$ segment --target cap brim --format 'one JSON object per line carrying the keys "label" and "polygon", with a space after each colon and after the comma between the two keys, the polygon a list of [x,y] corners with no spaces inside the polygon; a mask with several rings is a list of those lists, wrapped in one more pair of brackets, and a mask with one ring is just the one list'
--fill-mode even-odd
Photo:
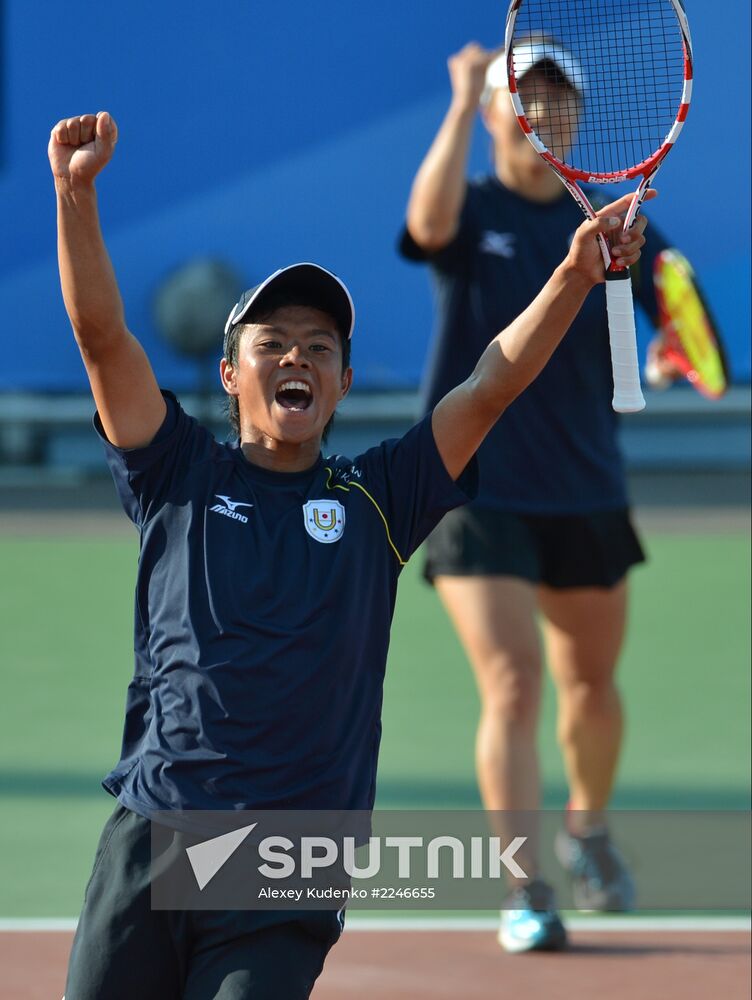
{"label": "cap brim", "polygon": [[336,275],[319,265],[309,262],[302,262],[279,269],[254,288],[246,291],[229,315],[225,328],[225,340],[232,328],[242,322],[252,308],[262,306],[265,299],[273,294],[287,294],[301,302],[322,309],[334,318],[340,330],[347,339],[351,338],[354,326],[354,305],[348,289]]}
{"label": "cap brim", "polygon": [[[521,42],[513,47],[513,58],[516,78],[518,81],[533,67],[545,61],[553,62],[567,81],[580,95],[584,95],[586,90],[586,80],[580,63],[574,56],[560,45],[542,42]],[[480,100],[486,104],[495,89],[508,89],[507,62],[506,54],[502,53],[490,63],[487,69],[484,92]]]}

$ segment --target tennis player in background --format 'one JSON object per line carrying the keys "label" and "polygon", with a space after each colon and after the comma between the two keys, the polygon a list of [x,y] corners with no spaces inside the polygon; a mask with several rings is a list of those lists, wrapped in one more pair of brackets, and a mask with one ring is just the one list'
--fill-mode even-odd
{"label": "tennis player in background", "polygon": [[[219,443],[160,388],[142,346],[127,328],[121,297],[100,230],[94,179],[114,154],[118,131],[109,113],[63,119],[51,132],[49,154],[57,195],[59,264],[63,296],[98,409],[95,420],[123,507],[140,532],[135,611],[135,674],[128,693],[121,759],[103,783],[118,803],[101,837],[71,953],[66,1000],[300,1000],[308,996],[341,927],[340,914],[330,911],[161,911],[152,909],[150,891],[150,819],[174,812],[185,830],[192,810],[299,809],[371,810],[374,802],[383,680],[397,583],[403,564],[445,513],[475,494],[475,451],[500,414],[540,371],[604,271],[594,234],[620,231],[625,198],[581,226],[536,300],[490,344],[467,379],[451,391],[405,436],[371,449],[357,458],[321,457],[321,445],[337,405],[352,385],[349,351],[355,315],[349,291],[335,275],[315,264],[290,265],[243,295],[228,317],[220,375],[237,437],[232,444]],[[637,261],[643,241],[644,219],[620,243],[625,262]],[[132,139],[150,155],[146,129]]]}
{"label": "tennis player in background", "polygon": [[[541,614],[547,659],[558,695],[558,734],[569,786],[569,809],[556,852],[573,877],[576,905],[591,910],[627,910],[633,903],[632,879],[609,839],[604,812],[612,792],[622,740],[622,707],[614,676],[627,622],[628,571],[645,557],[630,517],[623,459],[617,441],[605,300],[602,286],[590,292],[569,333],[540,375],[507,409],[479,448],[480,487],[476,500],[448,514],[427,541],[425,576],[435,585],[473,667],[482,704],[476,743],[477,776],[487,810],[537,810],[541,797],[536,741],[543,658],[536,617]],[[566,251],[581,220],[580,209],[519,128],[506,89],[505,56],[470,43],[448,61],[452,92],[449,109],[413,183],[400,248],[405,258],[429,263],[437,310],[437,327],[424,386],[425,410],[429,412],[455,383],[469,376],[493,331],[504,327],[535,298],[554,264]],[[500,943],[511,952],[563,947],[567,939],[551,889],[537,869],[537,857],[527,857],[526,869],[535,873],[527,885],[516,888],[502,913]],[[572,78],[570,55],[557,65],[536,60],[533,46],[530,66],[519,81],[521,94],[539,75],[544,81],[549,102],[534,109],[541,132],[550,135],[554,121],[575,122],[587,97]],[[652,261],[665,242],[651,229],[640,263],[632,270],[636,296],[653,321],[658,313],[652,283]],[[466,180],[468,154],[478,108],[493,143],[493,172],[477,180]],[[651,356],[661,365],[661,339],[651,345]],[[662,365],[662,375],[674,377],[673,366]],[[592,201],[597,209],[604,202],[596,192]],[[575,131],[561,140],[566,147]]]}

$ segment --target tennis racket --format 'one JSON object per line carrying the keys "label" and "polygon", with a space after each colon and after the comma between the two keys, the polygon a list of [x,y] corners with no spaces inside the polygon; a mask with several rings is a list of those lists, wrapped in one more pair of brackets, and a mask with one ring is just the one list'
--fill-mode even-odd
{"label": "tennis racket", "polygon": [[[588,218],[595,218],[595,211],[579,184],[610,184],[640,178],[624,220],[624,232],[632,227],[655,174],[679,135],[688,111],[692,86],[692,47],[686,16],[679,0],[512,0],[506,20],[505,44],[509,90],[519,124],[538,153],[551,166]],[[612,256],[607,239],[598,237],[606,271],[606,296],[614,387],[613,408],[619,412],[636,412],[645,407],[640,382],[630,275]],[[551,98],[556,90],[566,96]]]}
{"label": "tennis racket", "polygon": [[659,320],[663,341],[660,356],[674,365],[698,392],[712,399],[720,398],[726,391],[729,379],[727,363],[721,339],[712,316],[695,283],[693,269],[687,260],[676,249],[666,249],[658,254],[654,263],[654,284],[659,310]]}

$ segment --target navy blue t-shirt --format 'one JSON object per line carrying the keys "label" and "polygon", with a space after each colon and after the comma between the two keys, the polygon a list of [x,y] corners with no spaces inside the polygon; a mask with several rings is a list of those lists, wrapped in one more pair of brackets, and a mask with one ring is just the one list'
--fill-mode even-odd
{"label": "navy blue t-shirt", "polygon": [[[577,318],[541,374],[508,408],[479,448],[480,487],[475,506],[527,513],[572,514],[620,508],[627,504],[624,470],[617,440],[617,418],[611,404],[613,393],[604,286],[592,290]],[[458,231],[452,242],[435,254],[426,254],[404,231],[399,249],[410,260],[429,261],[437,313],[436,329],[423,386],[424,410],[431,410],[448,391],[469,376],[487,344],[528,306],[567,253],[574,230],[584,221],[580,209],[566,191],[553,203],[538,204],[511,192],[494,176],[469,182]],[[635,290],[637,298],[654,320],[657,311],[652,282],[652,261],[665,242],[649,227]],[[592,201],[606,204],[598,191]]]}
{"label": "navy blue t-shirt", "polygon": [[337,456],[320,460],[304,473],[279,473],[250,464],[237,444],[220,444],[165,392],[168,412],[160,431],[148,447],[122,451],[109,443],[95,418],[124,509],[139,529],[141,541],[135,601],[135,674],[129,687],[121,760],[103,784],[125,806],[148,818],[159,810],[284,808],[370,809],[374,801],[383,681],[398,577],[405,561],[447,511],[467,500],[477,488],[474,459],[457,484],[450,479],[436,448],[429,415],[399,440],[389,440],[353,460]]}

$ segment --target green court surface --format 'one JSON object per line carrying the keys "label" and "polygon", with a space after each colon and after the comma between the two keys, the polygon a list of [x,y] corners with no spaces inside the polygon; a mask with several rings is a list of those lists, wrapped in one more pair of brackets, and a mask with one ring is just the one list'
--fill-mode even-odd
{"label": "green court surface", "polygon": [[[0,662],[2,669],[0,721],[0,916],[72,916],[78,912],[99,832],[114,803],[98,784],[118,756],[125,690],[132,670],[132,598],[137,552],[135,538],[0,538]],[[649,536],[650,564],[634,573],[631,626],[619,673],[628,711],[628,728],[615,805],[627,808],[739,808],[747,805],[749,782],[749,537],[740,533]],[[469,808],[479,805],[473,770],[473,738],[478,705],[470,670],[433,591],[421,582],[419,556],[404,570],[394,627],[386,688],[378,806]],[[567,795],[554,736],[554,703],[548,688],[540,732],[546,806],[559,808]]]}

